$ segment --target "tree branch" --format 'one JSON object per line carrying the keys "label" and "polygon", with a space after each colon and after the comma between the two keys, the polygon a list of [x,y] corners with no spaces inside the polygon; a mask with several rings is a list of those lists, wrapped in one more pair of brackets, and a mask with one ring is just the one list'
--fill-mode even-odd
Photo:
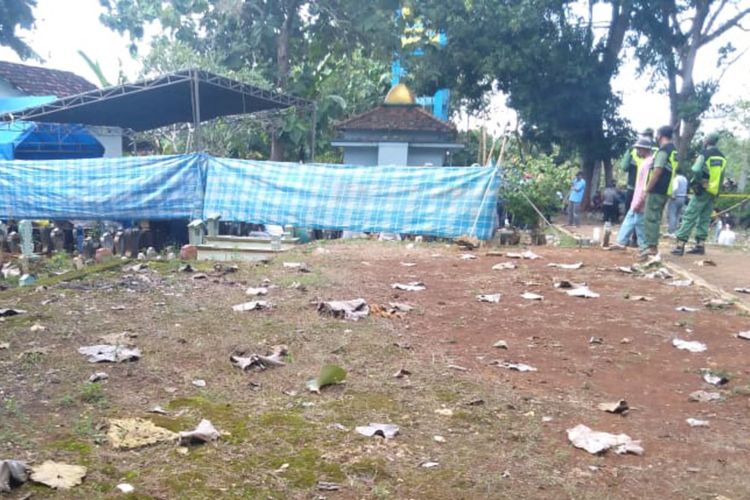
{"label": "tree branch", "polygon": [[710,32],[713,25],[716,20],[721,12],[727,4],[728,0],[722,0],[717,9],[710,18],[705,27],[704,35]]}
{"label": "tree branch", "polygon": [[712,33],[708,34],[704,36],[701,45],[707,44],[719,37],[727,31],[732,28],[739,25],[740,21],[750,13],[750,7],[741,11],[733,17],[720,26]]}

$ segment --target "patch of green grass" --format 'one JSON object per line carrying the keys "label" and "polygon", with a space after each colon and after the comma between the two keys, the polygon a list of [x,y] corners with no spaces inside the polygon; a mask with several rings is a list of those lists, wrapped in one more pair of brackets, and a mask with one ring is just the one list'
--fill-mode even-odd
{"label": "patch of green grass", "polygon": [[283,477],[292,485],[297,488],[311,488],[319,481],[339,482],[345,480],[345,475],[338,464],[328,463],[323,459],[320,451],[311,447],[304,447],[289,454],[261,457],[264,466],[272,470],[278,470],[285,464],[289,464],[283,473]]}
{"label": "patch of green grass", "polygon": [[50,442],[47,447],[52,450],[62,451],[76,453],[82,456],[87,456],[91,454],[93,448],[91,444],[76,438],[77,437],[70,437]]}
{"label": "patch of green grass", "polygon": [[101,385],[97,383],[86,382],[81,388],[79,393],[79,397],[83,402],[100,406],[106,406],[107,402],[107,398]]}
{"label": "patch of green grass", "polygon": [[281,287],[289,287],[294,283],[298,283],[302,286],[307,287],[317,287],[324,286],[327,282],[327,280],[320,271],[314,270],[312,272],[306,273],[297,273],[297,272],[286,274],[277,278],[276,281],[277,285]]}
{"label": "patch of green grass", "polygon": [[247,440],[249,436],[246,417],[238,412],[231,404],[227,403],[210,401],[204,397],[197,396],[193,397],[179,398],[171,401],[168,405],[169,410],[189,409],[193,410],[202,418],[208,419],[221,431],[225,431],[231,434],[221,439],[233,444],[241,443]]}
{"label": "patch of green grass", "polygon": [[345,472],[349,475],[354,476],[369,481],[374,481],[386,479],[390,477],[386,467],[387,463],[384,458],[364,457],[359,460],[345,467]]}

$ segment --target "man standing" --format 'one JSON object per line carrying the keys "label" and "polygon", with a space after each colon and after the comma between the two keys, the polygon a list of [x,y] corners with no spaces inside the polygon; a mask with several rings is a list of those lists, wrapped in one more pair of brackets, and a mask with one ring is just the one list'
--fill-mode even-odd
{"label": "man standing", "polygon": [[580,206],[583,200],[586,184],[585,180],[582,177],[582,172],[578,171],[573,181],[568,200],[568,225],[580,226]]}
{"label": "man standing", "polygon": [[611,181],[604,191],[602,200],[603,214],[603,222],[617,223],[617,207],[618,199],[617,192],[614,181]]}
{"label": "man standing", "polygon": [[645,220],[645,236],[646,250],[641,253],[642,260],[657,255],[660,235],[660,227],[664,209],[672,193],[673,182],[678,166],[677,150],[672,140],[674,129],[670,126],[661,126],[657,132],[657,142],[659,149],[656,154],[646,190],[647,194]]}
{"label": "man standing", "polygon": [[[634,146],[627,151],[620,160],[620,169],[627,174],[627,185],[625,201],[625,210],[627,211],[631,205],[634,193],[636,180],[640,166],[643,161],[643,157],[639,155],[638,148]],[[637,143],[653,143],[653,129],[647,128],[639,135]]]}
{"label": "man standing", "polygon": [[689,203],[684,215],[684,219],[676,234],[677,244],[672,251],[673,255],[682,256],[685,252],[685,245],[694,229],[695,233],[696,245],[686,253],[700,255],[706,254],[704,243],[708,235],[713,207],[723,181],[723,176],[726,165],[726,159],[721,151],[717,147],[719,136],[715,133],[710,133],[704,140],[704,148],[691,169],[692,179],[692,186],[695,194]]}
{"label": "man standing", "polygon": [[674,235],[679,226],[681,217],[685,206],[688,190],[688,181],[686,177],[679,172],[674,179],[672,195],[668,205],[668,235]]}
{"label": "man standing", "polygon": [[626,205],[627,212],[620,228],[617,238],[617,243],[621,246],[625,247],[629,244],[634,233],[637,237],[638,243],[642,251],[646,250],[644,231],[644,211],[646,195],[645,190],[653,158],[653,143],[649,138],[641,137],[636,143],[633,148],[637,153],[639,160],[638,174],[634,182],[634,190],[630,206]]}

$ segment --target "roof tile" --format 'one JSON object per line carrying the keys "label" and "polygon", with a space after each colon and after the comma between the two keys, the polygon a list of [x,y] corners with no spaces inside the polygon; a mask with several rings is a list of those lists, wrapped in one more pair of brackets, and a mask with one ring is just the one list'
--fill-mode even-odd
{"label": "roof tile", "polygon": [[97,87],[82,77],[70,72],[39,67],[22,64],[0,61],[0,78],[4,79],[12,86],[24,94],[32,96],[55,96],[59,98],[81,93],[96,89]]}

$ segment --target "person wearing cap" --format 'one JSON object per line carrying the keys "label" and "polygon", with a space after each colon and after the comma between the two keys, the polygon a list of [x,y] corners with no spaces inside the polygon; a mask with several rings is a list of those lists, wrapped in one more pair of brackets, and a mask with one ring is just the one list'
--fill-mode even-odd
{"label": "person wearing cap", "polygon": [[684,215],[683,221],[676,233],[677,244],[672,251],[673,255],[682,256],[685,252],[685,245],[690,237],[691,233],[695,230],[696,245],[686,252],[689,254],[700,255],[706,254],[704,243],[708,236],[713,208],[723,182],[723,177],[727,162],[725,157],[717,146],[719,135],[715,133],[709,133],[704,140],[704,149],[696,160],[691,169],[692,180],[691,185],[695,194],[690,201]]}
{"label": "person wearing cap", "polygon": [[642,252],[646,251],[644,228],[644,212],[646,196],[645,190],[653,160],[653,144],[650,138],[641,136],[635,144],[633,148],[637,153],[638,157],[638,165],[637,176],[634,181],[634,190],[630,205],[626,205],[627,211],[619,230],[617,237],[617,244],[623,247],[627,246],[632,239],[634,234]]}
{"label": "person wearing cap", "polygon": [[673,128],[669,125],[660,127],[657,131],[657,143],[659,148],[654,158],[653,167],[650,172],[646,189],[647,195],[645,211],[645,239],[646,249],[641,252],[641,258],[645,259],[658,254],[658,247],[660,235],[660,228],[664,209],[672,194],[674,180],[678,167],[678,161],[677,150],[673,142]]}
{"label": "person wearing cap", "polygon": [[635,184],[639,169],[644,157],[639,154],[638,149],[638,144],[650,144],[649,149],[653,147],[653,129],[647,128],[638,135],[638,139],[634,145],[624,154],[620,161],[620,170],[627,174],[627,181],[625,201],[626,210],[631,206],[635,188]]}

